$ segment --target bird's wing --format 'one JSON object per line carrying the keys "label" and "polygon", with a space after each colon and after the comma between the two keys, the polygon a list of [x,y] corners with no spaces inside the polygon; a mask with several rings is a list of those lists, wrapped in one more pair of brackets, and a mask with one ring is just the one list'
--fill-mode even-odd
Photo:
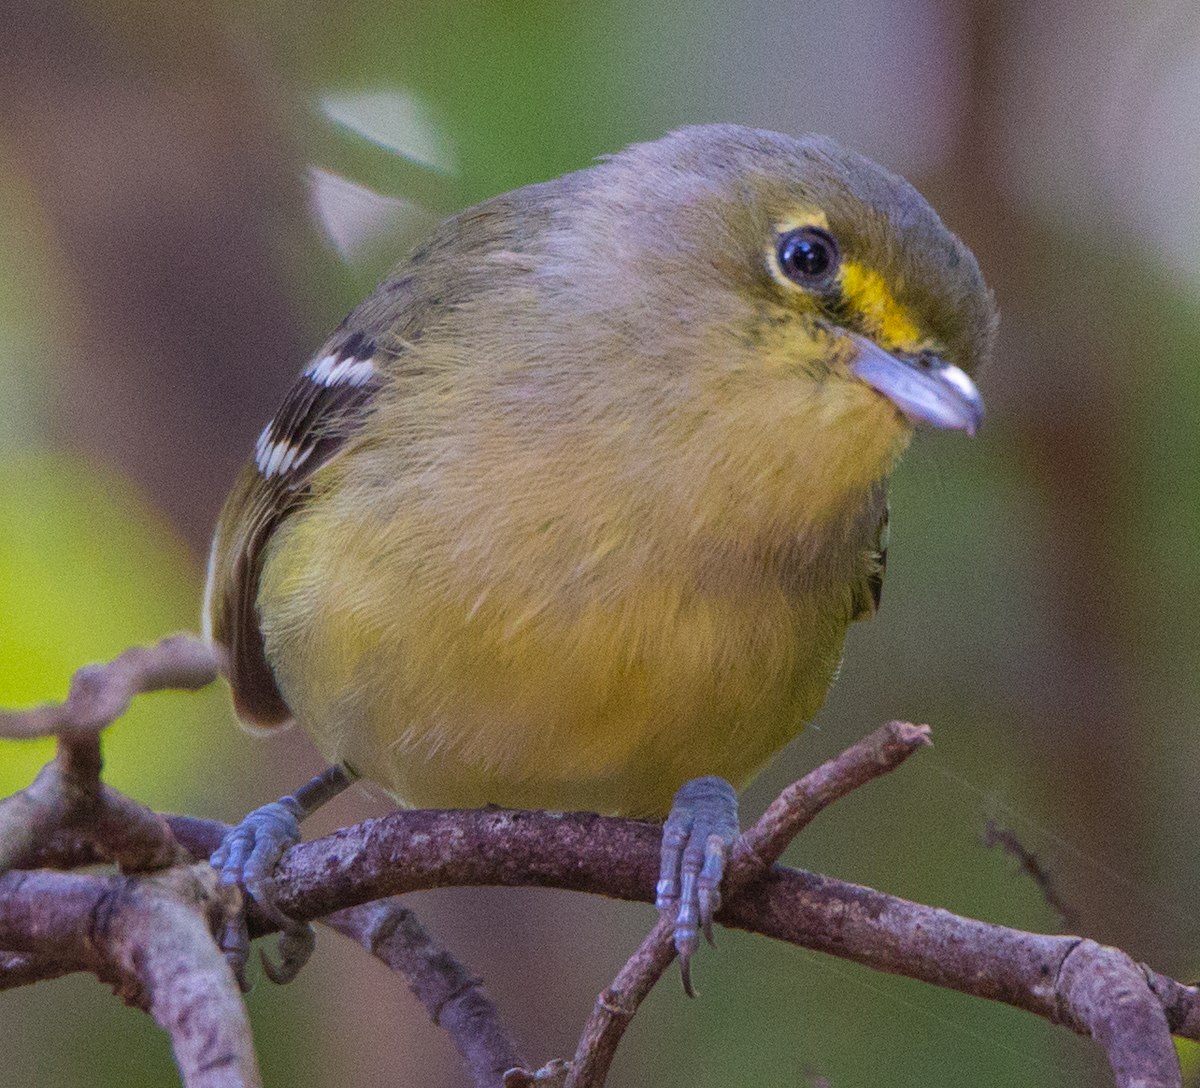
{"label": "bird's wing", "polygon": [[889,528],[889,509],[885,501],[878,523],[872,549],[867,556],[867,569],[864,580],[855,587],[852,621],[871,619],[880,606],[883,584],[886,568]]}
{"label": "bird's wing", "polygon": [[279,525],[306,502],[314,473],[337,457],[349,438],[363,425],[370,404],[383,383],[378,368],[380,348],[360,332],[334,337],[291,388],[277,414],[263,430],[256,445],[254,459],[243,468],[214,535],[205,603],[206,626],[212,639],[227,655],[225,666],[240,719],[262,728],[284,724],[291,716],[267,661],[255,602],[267,544]]}

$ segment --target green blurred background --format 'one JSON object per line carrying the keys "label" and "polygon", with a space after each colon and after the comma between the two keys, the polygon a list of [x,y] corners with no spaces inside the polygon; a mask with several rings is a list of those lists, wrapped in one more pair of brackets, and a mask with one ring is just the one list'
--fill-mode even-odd
{"label": "green blurred background", "polygon": [[[344,262],[315,225],[306,177],[309,163],[445,214],[489,194],[587,165],[595,156],[685,123],[728,119],[793,132],[824,131],[910,176],[979,256],[1004,312],[999,355],[980,381],[991,415],[978,439],[922,433],[895,480],[888,582],[879,619],[851,631],[842,677],[818,720],[745,795],[745,816],[757,816],[777,788],[892,716],[932,723],[937,747],[827,812],[790,851],[789,861],[994,922],[1050,932],[1064,925],[1011,859],[979,842],[987,818],[1015,830],[1052,873],[1079,931],[1184,979],[1200,974],[1200,689],[1195,642],[1200,577],[1200,17],[1193,3],[903,0],[613,0],[248,2],[0,1],[0,706],[62,697],[72,668],[197,623],[203,553],[226,487],[308,354],[373,283],[378,265]],[[731,932],[696,967],[701,999],[688,1003],[673,975],[652,995],[621,1049],[613,1085],[1004,1085],[1106,1083],[1098,1048],[1021,1013]],[[482,891],[413,896],[426,919],[486,981],[534,1063],[569,1054],[592,1001],[653,919],[650,909],[549,892]],[[250,1000],[267,1085],[466,1085],[452,1049],[400,984],[357,948],[324,933],[315,962],[286,990],[260,983]],[[231,820],[315,771],[319,761],[301,734],[254,742],[234,727],[225,692],[147,698],[106,736],[107,778],[151,805]],[[174,1076],[165,1039],[89,977],[0,995],[0,1086],[164,1085]],[[319,114],[323,96],[401,91],[418,104],[459,165],[441,174],[382,151]],[[42,745],[0,747],[0,793],[25,785],[48,754]],[[316,832],[386,808],[359,795],[322,812]],[[412,241],[399,230],[389,244],[393,259]]]}

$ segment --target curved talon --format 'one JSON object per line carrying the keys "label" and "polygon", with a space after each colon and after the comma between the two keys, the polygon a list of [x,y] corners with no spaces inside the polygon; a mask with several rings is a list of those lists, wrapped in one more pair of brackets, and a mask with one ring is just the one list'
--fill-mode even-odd
{"label": "curved talon", "polygon": [[674,943],[680,959],[684,989],[688,996],[694,996],[690,974],[690,961],[699,945],[699,934],[702,930],[709,943],[714,944],[712,921],[721,904],[719,888],[729,850],[739,833],[736,796],[730,783],[712,776],[688,781],[676,794],[671,812],[664,826],[659,877],[656,887],[656,905],[661,910],[676,909]]}
{"label": "curved talon", "polygon": [[246,973],[250,943],[244,910],[239,910],[236,915],[227,919],[218,938],[218,945],[231,969],[240,991],[247,994],[251,988]]}
{"label": "curved talon", "polygon": [[[707,837],[704,865],[696,880],[696,893],[698,898],[700,919],[707,942],[715,948],[715,942],[712,924],[713,916],[719,911],[721,904],[721,896],[719,886],[723,876],[729,848],[734,840],[726,841],[721,834],[712,833]],[[734,838],[738,835],[735,829]]]}
{"label": "curved talon", "polygon": [[260,952],[260,959],[265,973],[271,982],[281,985],[291,982],[308,961],[315,948],[315,933],[311,925],[291,920],[281,933],[277,945],[279,956],[278,964],[272,962],[265,952]]}

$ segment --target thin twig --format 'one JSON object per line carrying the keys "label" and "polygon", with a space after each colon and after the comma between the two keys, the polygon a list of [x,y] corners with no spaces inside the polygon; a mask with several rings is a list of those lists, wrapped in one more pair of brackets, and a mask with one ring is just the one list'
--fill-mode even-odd
{"label": "thin twig", "polygon": [[746,879],[759,875],[776,862],[790,843],[824,808],[870,781],[893,771],[920,748],[931,745],[929,726],[899,721],[890,721],[783,790],[752,828],[743,833],[733,847],[725,887],[732,892]]}
{"label": "thin twig", "polygon": [[999,845],[1009,855],[1017,859],[1022,871],[1034,880],[1047,904],[1057,913],[1064,929],[1075,925],[1077,912],[1067,905],[1058,893],[1053,878],[1036,854],[1026,848],[1014,831],[1000,827],[990,817],[986,822],[981,838],[984,845],[989,848]]}
{"label": "thin twig", "polygon": [[197,690],[216,680],[216,662],[212,649],[193,636],[179,635],[161,641],[153,647],[131,647],[107,664],[84,666],[73,675],[68,700],[59,704],[48,704],[25,711],[0,711],[0,738],[25,739],[75,732],[97,733],[123,715],[136,694],[170,689]]}
{"label": "thin twig", "polygon": [[411,991],[425,1007],[434,1023],[446,1030],[478,1088],[503,1088],[505,1072],[524,1064],[515,1043],[501,1022],[495,1004],[486,996],[480,979],[472,976],[419,922],[413,912],[393,897],[366,905],[337,912],[321,919],[326,925],[352,938],[405,979]]}
{"label": "thin twig", "polygon": [[675,924],[672,914],[664,913],[634,954],[622,968],[610,986],[598,996],[592,1013],[580,1038],[573,1061],[565,1079],[564,1088],[599,1088],[603,1085],[620,1041],[639,1006],[676,956],[673,939]]}

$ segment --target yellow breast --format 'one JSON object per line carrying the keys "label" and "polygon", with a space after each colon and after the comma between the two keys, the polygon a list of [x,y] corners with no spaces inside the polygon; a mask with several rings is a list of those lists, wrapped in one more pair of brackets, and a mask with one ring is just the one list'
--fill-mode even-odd
{"label": "yellow breast", "polygon": [[[814,466],[837,514],[821,521],[822,503],[799,471],[762,478],[753,456],[725,467],[717,497],[711,476],[691,481],[676,448],[652,473],[663,485],[651,494],[617,457],[578,453],[588,436],[572,432],[573,453],[542,443],[462,458],[427,453],[398,467],[384,450],[356,449],[329,469],[322,489],[277,532],[260,589],[259,606],[269,659],[288,704],[331,761],[344,761],[412,806],[443,807],[501,804],[647,815],[665,813],[680,782],[711,773],[742,784],[819,710],[839,660],[845,629],[860,606],[873,534],[883,507],[879,463],[849,481],[830,470],[839,453],[830,442],[806,456],[792,433],[785,458]],[[878,411],[886,469],[908,432],[867,388],[850,385],[856,409]]]}

